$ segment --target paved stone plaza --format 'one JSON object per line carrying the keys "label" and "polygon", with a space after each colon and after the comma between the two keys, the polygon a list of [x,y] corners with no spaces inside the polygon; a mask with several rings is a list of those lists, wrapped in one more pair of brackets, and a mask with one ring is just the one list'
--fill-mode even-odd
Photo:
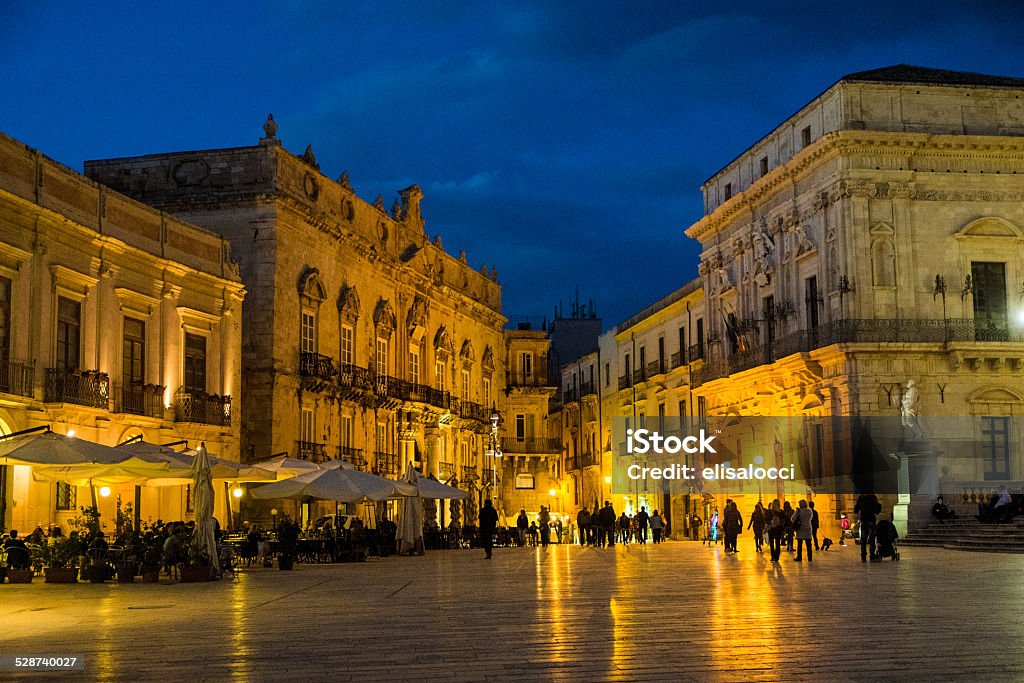
{"label": "paved stone plaza", "polygon": [[[425,557],[376,559],[363,564],[300,566],[293,572],[258,569],[244,571],[237,579],[204,585],[43,585],[0,585],[0,653],[84,655],[87,679],[182,680],[648,680],[794,681],[1019,680],[1024,676],[1024,581],[1024,556],[904,548],[902,562],[861,565],[856,547],[821,554],[811,566],[785,557],[778,569],[752,550],[749,536],[743,536],[737,557],[692,543],[621,547],[610,550],[556,546],[549,549],[497,549],[491,562],[475,551],[432,552]],[[24,674],[23,680],[50,680],[54,673]]]}

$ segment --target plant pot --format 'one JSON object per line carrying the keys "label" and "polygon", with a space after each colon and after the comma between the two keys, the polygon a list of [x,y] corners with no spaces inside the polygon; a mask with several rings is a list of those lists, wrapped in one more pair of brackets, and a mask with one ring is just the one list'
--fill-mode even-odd
{"label": "plant pot", "polygon": [[78,567],[48,567],[44,569],[45,583],[76,583],[78,576]]}
{"label": "plant pot", "polygon": [[134,582],[137,573],[135,565],[130,567],[118,567],[116,571],[116,578],[119,583],[130,583]]}
{"label": "plant pot", "polygon": [[288,571],[293,569],[294,565],[294,558],[287,556],[282,555],[278,557],[278,565],[280,570],[284,570]]}
{"label": "plant pot", "polygon": [[180,580],[182,583],[201,582],[206,582],[211,580],[211,568],[200,566],[183,566],[180,571]]}
{"label": "plant pot", "polygon": [[144,568],[142,571],[142,583],[159,583],[160,567],[155,568]]}
{"label": "plant pot", "polygon": [[8,570],[8,582],[13,584],[18,583],[31,583],[33,576],[33,570],[29,569],[14,569],[12,568]]}
{"label": "plant pot", "polygon": [[106,581],[108,577],[108,567],[95,565],[84,568],[82,572],[82,577],[92,583],[102,583]]}

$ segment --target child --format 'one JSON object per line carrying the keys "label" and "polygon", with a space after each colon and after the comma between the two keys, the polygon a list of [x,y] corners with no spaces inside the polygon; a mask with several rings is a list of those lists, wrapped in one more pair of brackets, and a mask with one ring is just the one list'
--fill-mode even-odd
{"label": "child", "polygon": [[845,513],[842,513],[840,522],[841,530],[839,546],[846,546],[845,539],[850,532],[850,522]]}

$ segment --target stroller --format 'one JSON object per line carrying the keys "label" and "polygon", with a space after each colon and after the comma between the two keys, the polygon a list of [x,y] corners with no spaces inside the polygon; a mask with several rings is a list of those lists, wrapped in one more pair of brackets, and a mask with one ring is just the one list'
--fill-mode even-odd
{"label": "stroller", "polygon": [[900,555],[897,547],[898,533],[894,525],[891,521],[883,519],[878,522],[876,530],[877,555],[879,559],[890,558],[894,561],[899,561]]}

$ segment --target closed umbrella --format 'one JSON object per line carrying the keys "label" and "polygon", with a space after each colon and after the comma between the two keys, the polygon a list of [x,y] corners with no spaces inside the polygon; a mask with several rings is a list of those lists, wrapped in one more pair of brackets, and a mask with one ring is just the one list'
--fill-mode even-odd
{"label": "closed umbrella", "polygon": [[400,517],[396,533],[396,539],[399,554],[424,554],[423,528],[422,489],[417,485],[425,481],[414,467],[409,465],[401,480],[416,492],[404,498],[400,509]]}
{"label": "closed umbrella", "polygon": [[219,559],[216,546],[215,529],[213,517],[214,503],[214,491],[209,460],[205,446],[201,446],[192,464],[195,525],[191,542],[193,550],[200,556],[205,556],[209,558],[211,570],[215,576],[220,574]]}
{"label": "closed umbrella", "polygon": [[405,484],[354,469],[349,469],[343,466],[336,466],[329,469],[321,468],[272,483],[261,486],[252,491],[252,496],[257,499],[281,499],[304,500],[309,499],[332,500],[340,502],[357,502],[366,499],[378,501],[396,498],[405,495],[415,495],[415,489]]}

